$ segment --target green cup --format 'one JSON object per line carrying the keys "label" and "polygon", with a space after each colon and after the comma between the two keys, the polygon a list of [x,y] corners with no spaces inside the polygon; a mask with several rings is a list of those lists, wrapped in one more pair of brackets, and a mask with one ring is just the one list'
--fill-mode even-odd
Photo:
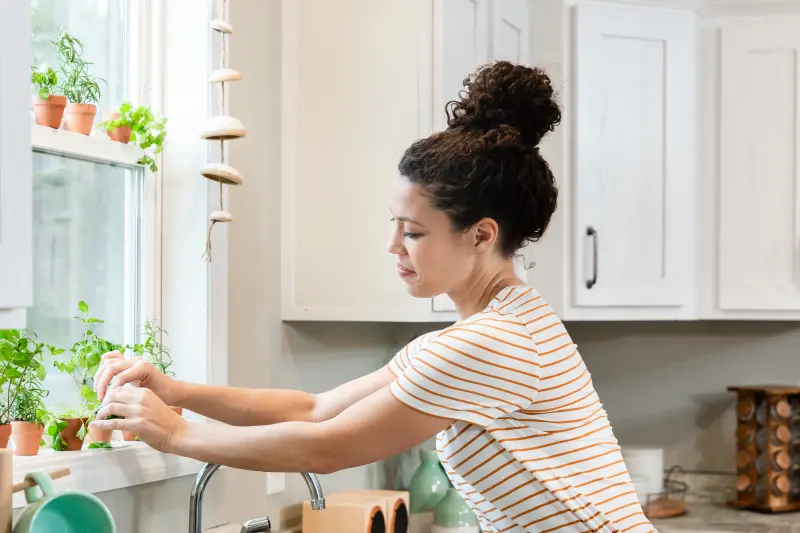
{"label": "green cup", "polygon": [[41,497],[36,487],[25,489],[25,497],[28,505],[21,514],[13,530],[14,533],[81,533],[85,532],[100,533],[115,533],[116,529],[111,513],[102,501],[92,494],[74,491],[57,493],[48,474],[41,472],[33,472],[26,475],[26,479],[30,479],[37,483],[42,493]]}

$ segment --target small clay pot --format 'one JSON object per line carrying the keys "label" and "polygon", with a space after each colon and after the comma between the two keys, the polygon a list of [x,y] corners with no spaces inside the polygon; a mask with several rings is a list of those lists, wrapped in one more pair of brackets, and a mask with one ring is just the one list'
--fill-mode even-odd
{"label": "small clay pot", "polygon": [[0,427],[0,448],[6,448],[10,437],[12,428],[10,424],[2,424]]}
{"label": "small clay pot", "polygon": [[43,100],[37,95],[33,95],[31,99],[34,111],[36,124],[56,129],[60,128],[67,103],[66,96],[50,95],[47,100]]}
{"label": "small clay pot", "polygon": [[135,441],[136,437],[135,433],[128,431],[121,431],[123,438],[124,441]]}
{"label": "small clay pot", "polygon": [[65,451],[78,451],[82,449],[84,439],[78,437],[77,433],[82,426],[86,425],[88,418],[68,418],[63,420],[68,424],[60,433],[62,438],[66,442],[66,447]]}
{"label": "small clay pot", "polygon": [[14,454],[18,456],[33,456],[38,454],[44,430],[44,426],[36,422],[11,421],[12,428],[11,437],[14,444]]}
{"label": "small clay pot", "polygon": [[88,429],[88,438],[90,442],[111,442],[113,430],[108,430],[98,429],[90,425]]}
{"label": "small clay pot", "polygon": [[[116,128],[109,128],[107,131],[107,135],[111,140],[125,144],[128,144],[130,140],[132,131],[129,126],[123,126]],[[110,120],[117,120],[120,116],[120,112],[113,112],[111,116]]]}
{"label": "small clay pot", "polygon": [[65,119],[66,129],[69,131],[86,135],[90,134],[92,130],[94,119],[96,115],[97,109],[95,104],[82,104],[70,103],[66,105],[65,114]]}
{"label": "small clay pot", "polygon": [[180,416],[182,416],[183,412],[183,408],[182,407],[178,407],[170,406],[170,407],[174,412]]}

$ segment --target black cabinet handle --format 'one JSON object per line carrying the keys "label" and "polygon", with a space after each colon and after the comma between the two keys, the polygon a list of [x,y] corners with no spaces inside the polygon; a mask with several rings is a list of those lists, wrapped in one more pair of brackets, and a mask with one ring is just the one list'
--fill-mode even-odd
{"label": "black cabinet handle", "polygon": [[593,227],[589,226],[586,231],[586,235],[592,238],[593,242],[593,261],[592,278],[586,281],[586,285],[587,289],[592,289],[597,282],[598,270],[598,232]]}

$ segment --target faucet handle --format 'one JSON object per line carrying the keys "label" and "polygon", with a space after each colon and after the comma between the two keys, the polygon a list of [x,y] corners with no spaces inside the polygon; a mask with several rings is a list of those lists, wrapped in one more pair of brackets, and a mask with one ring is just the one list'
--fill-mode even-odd
{"label": "faucet handle", "polygon": [[271,532],[271,523],[269,517],[260,517],[258,518],[252,519],[244,523],[241,529],[241,533],[256,533]]}

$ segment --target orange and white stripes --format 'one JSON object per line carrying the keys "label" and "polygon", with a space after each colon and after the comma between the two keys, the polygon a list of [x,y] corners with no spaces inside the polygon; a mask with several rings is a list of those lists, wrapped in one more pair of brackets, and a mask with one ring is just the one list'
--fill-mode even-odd
{"label": "orange and white stripes", "polygon": [[394,357],[389,366],[396,377],[390,388],[397,399],[415,409],[456,421],[437,437],[437,452],[456,489],[477,513],[484,532],[595,533],[652,533],[656,531],[643,514],[606,413],[593,387],[591,377],[565,327],[535,290],[529,287],[509,287],[501,291],[485,310],[448,328],[419,337]]}

